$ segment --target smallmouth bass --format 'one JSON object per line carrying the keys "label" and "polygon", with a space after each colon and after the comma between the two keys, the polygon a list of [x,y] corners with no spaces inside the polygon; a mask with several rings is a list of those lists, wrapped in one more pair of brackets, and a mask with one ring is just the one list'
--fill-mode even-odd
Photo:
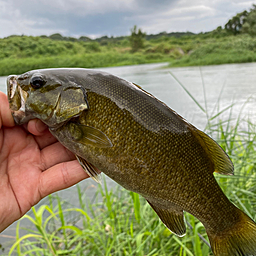
{"label": "smallmouth bass", "polygon": [[98,182],[99,169],[125,188],[140,194],[145,198],[166,226],[174,233],[179,236],[185,235],[186,229],[183,212],[189,212],[201,221],[206,230],[215,256],[225,256],[256,255],[256,223],[230,202],[221,190],[214,177],[213,172],[229,175],[233,175],[233,165],[229,158],[217,143],[204,133],[186,121],[174,111],[138,86],[120,78],[101,71],[85,69],[45,69],[31,71],[18,76],[8,76],[7,83],[9,104],[16,124],[21,125],[36,117],[48,125],[50,131],[62,144],[76,155],[79,162],[86,172]]}

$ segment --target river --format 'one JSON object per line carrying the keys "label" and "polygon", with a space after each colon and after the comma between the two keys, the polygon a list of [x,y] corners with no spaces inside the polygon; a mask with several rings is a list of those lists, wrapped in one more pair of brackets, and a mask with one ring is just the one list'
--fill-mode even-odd
{"label": "river", "polygon": [[[154,95],[159,99],[164,102],[191,123],[203,130],[207,122],[206,115],[198,106],[179,84],[172,74],[182,83],[201,106],[206,109],[210,116],[214,116],[219,111],[234,103],[236,104],[232,107],[232,116],[236,119],[243,107],[243,116],[250,117],[250,120],[255,122],[256,71],[256,63],[237,64],[197,67],[173,68],[166,68],[166,64],[151,64],[131,66],[104,68],[100,69],[126,79],[139,85],[144,89]],[[76,206],[77,196],[75,185],[73,187],[59,193],[60,196],[71,204]],[[0,244],[5,244],[11,241],[15,236],[15,222],[0,235]],[[86,192],[89,198],[94,196],[97,184],[89,179],[80,183],[83,188],[88,188]],[[0,91],[6,92],[6,77],[0,77]],[[229,117],[229,112],[225,112],[220,116],[223,121]],[[115,183],[108,180],[108,184],[112,187]]]}

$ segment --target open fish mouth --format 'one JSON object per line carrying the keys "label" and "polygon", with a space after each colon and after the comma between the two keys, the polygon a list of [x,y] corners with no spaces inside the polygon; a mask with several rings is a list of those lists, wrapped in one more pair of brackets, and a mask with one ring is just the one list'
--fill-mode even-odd
{"label": "open fish mouth", "polygon": [[8,92],[7,93],[8,95],[9,105],[12,112],[12,114],[16,124],[21,124],[21,120],[24,120],[25,116],[25,105],[27,98],[28,95],[26,91],[22,90],[21,86],[18,84],[17,80],[18,76],[14,75],[10,75],[7,79],[7,88]]}

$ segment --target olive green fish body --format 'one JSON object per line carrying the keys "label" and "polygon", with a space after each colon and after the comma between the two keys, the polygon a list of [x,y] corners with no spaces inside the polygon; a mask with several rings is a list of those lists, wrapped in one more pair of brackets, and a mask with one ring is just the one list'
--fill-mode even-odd
{"label": "olive green fish body", "polygon": [[18,105],[25,105],[15,98],[16,92],[9,95],[10,108],[14,110],[14,118],[17,123],[22,123],[30,118],[39,118],[48,125],[51,132],[63,145],[76,154],[81,165],[96,179],[98,170],[103,172],[125,188],[138,193],[145,197],[167,227],[177,235],[181,236],[185,234],[185,227],[183,211],[187,211],[199,219],[205,227],[215,255],[247,255],[256,254],[256,225],[250,218],[232,204],[223,193],[213,176],[213,172],[232,175],[234,167],[228,157],[215,141],[186,121],[175,112],[154,97],[137,86],[118,77],[103,72],[83,69],[50,69],[44,70],[32,71],[18,78],[11,77],[8,81],[11,88],[16,80],[19,87],[27,93],[24,116],[16,116]]}
{"label": "olive green fish body", "polygon": [[[151,130],[143,124],[137,121],[135,117],[126,109],[122,109],[113,102],[104,96],[100,96],[90,91],[87,95],[87,99],[91,110],[77,118],[74,122],[99,129],[109,138],[113,145],[111,148],[100,148],[73,142],[71,138],[69,123],[52,132],[64,145],[79,156],[83,157],[118,183],[127,189],[138,193],[142,195],[147,199],[156,202],[162,201],[164,205],[173,204],[194,215],[198,215],[202,218],[202,209],[205,213],[205,207],[209,199],[213,200],[213,204],[209,204],[212,208],[208,212],[218,212],[215,206],[220,206],[219,210],[224,212],[223,205],[218,204],[221,196],[226,205],[231,205],[221,191],[212,174],[214,170],[210,160],[201,146],[193,135],[190,129],[195,129],[193,127],[181,119],[177,118],[176,114],[170,111],[169,125],[157,131]],[[200,205],[196,199],[201,200]],[[159,115],[162,113],[155,113]]]}

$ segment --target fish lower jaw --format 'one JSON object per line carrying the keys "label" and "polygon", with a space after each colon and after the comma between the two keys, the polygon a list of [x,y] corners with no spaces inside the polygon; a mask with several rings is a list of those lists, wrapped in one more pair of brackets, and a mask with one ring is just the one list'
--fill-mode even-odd
{"label": "fish lower jaw", "polygon": [[17,125],[21,125],[27,123],[29,120],[34,119],[30,117],[32,116],[26,116],[25,112],[23,110],[19,110],[17,111],[12,111],[12,115],[15,123]]}

